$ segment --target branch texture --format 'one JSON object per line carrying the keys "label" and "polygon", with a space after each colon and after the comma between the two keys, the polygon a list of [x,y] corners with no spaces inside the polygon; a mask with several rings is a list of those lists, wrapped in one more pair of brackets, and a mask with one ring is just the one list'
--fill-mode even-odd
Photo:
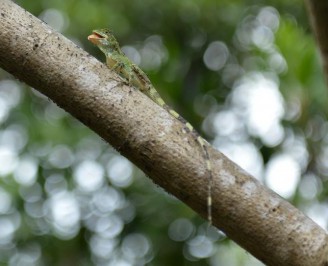
{"label": "branch texture", "polygon": [[[183,125],[137,90],[122,85],[115,74],[110,72],[108,68],[67,39],[9,0],[0,0],[0,66],[14,76],[38,90],[97,133],[143,170],[154,182],[183,201],[201,215],[206,218],[207,179],[206,170],[200,147],[190,134],[184,132]],[[328,251],[326,232],[310,219],[276,194],[263,186],[255,179],[219,152],[209,147],[214,176],[213,201],[213,223],[232,239],[262,261],[268,265],[328,265],[327,257]]]}

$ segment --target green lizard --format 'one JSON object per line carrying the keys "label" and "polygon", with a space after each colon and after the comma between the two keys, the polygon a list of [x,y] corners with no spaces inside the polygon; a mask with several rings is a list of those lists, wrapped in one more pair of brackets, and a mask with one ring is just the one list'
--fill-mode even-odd
{"label": "green lizard", "polygon": [[167,105],[153,86],[146,74],[136,65],[129,60],[122,51],[117,40],[109,29],[99,29],[93,31],[91,35],[88,36],[88,40],[97,46],[105,54],[107,66],[120,75],[123,80],[134,87],[139,90],[164,109],[177,120],[184,124],[187,131],[192,133],[194,137],[201,147],[203,149],[204,157],[208,174],[208,187],[207,204],[208,220],[211,225],[212,221],[212,192],[211,194],[213,180],[210,159],[206,144],[206,142],[188,122],[170,107]]}

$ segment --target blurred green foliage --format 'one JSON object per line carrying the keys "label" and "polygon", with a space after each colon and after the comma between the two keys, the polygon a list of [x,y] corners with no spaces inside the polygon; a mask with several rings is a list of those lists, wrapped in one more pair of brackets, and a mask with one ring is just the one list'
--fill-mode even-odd
{"label": "blurred green foliage", "polygon": [[[51,0],[18,1],[18,4],[53,27],[104,62],[104,56],[85,38],[96,28],[110,27],[118,38],[125,52],[145,70],[163,98],[197,128],[206,138],[263,181],[270,185],[268,172],[275,159],[282,155],[289,156],[296,165],[296,182],[290,189],[292,193],[284,196],[316,218],[319,211],[325,208],[327,169],[327,95],[317,49],[310,31],[303,2],[297,0],[245,1],[184,0],[180,1],[74,0],[63,1]],[[139,171],[135,169],[92,132],[38,93],[17,82],[7,83],[14,79],[2,70],[0,74],[0,100],[11,99],[13,103],[4,111],[0,109],[0,199],[8,204],[0,204],[0,265],[261,265],[214,229],[207,238],[204,234],[207,224],[188,208],[155,186]],[[267,122],[252,121],[252,113],[252,86],[261,90],[267,87],[277,95],[277,115],[268,116],[273,122],[263,131]],[[265,105],[255,115],[264,111],[271,106]],[[278,133],[268,134],[278,128]],[[244,153],[237,152],[240,146]],[[247,164],[248,158],[254,159]]]}

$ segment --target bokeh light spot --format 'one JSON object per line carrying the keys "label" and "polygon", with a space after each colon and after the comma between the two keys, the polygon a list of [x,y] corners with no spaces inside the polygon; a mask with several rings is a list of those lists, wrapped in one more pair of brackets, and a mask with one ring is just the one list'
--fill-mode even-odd
{"label": "bokeh light spot", "polygon": [[144,235],[135,233],[136,234],[131,234],[125,237],[122,244],[122,250],[125,255],[126,256],[131,259],[136,259],[145,257],[150,251],[151,247],[151,243],[150,242]]}
{"label": "bokeh light spot", "polygon": [[50,8],[51,9],[47,9],[42,12],[39,17],[57,31],[62,32],[67,28],[69,22],[67,16],[63,13],[60,11],[56,9]]}
{"label": "bokeh light spot", "polygon": [[143,70],[150,71],[150,70],[154,71],[158,70],[163,63],[166,62],[168,55],[166,48],[163,43],[162,38],[163,37],[156,35],[154,35],[149,37],[145,40],[144,45],[140,51],[141,57],[141,66]]}
{"label": "bokeh light spot", "polygon": [[94,161],[85,161],[76,166],[76,167],[73,174],[75,182],[81,190],[88,192],[90,192],[94,191],[102,186],[104,182],[104,169],[102,165]]}
{"label": "bokeh light spot", "polygon": [[76,199],[72,193],[66,192],[61,192],[54,195],[46,202],[46,207],[49,212],[49,217],[52,224],[54,228],[56,234],[60,237],[64,239],[69,239],[75,236],[79,229],[80,215],[80,211],[78,203]]}
{"label": "bokeh light spot", "polygon": [[29,186],[35,183],[36,182],[38,167],[38,163],[34,158],[30,157],[25,157],[20,160],[17,167],[14,172],[14,178],[16,181],[18,183],[25,186]]}
{"label": "bokeh light spot", "polygon": [[123,221],[116,215],[112,214],[112,215],[105,217],[101,217],[97,222],[95,228],[95,232],[96,232],[101,236],[107,238],[113,238],[120,234],[123,229]]}
{"label": "bokeh light spot", "polygon": [[16,151],[20,151],[25,147],[28,140],[28,136],[27,135],[26,130],[23,126],[15,124],[13,124],[6,128],[4,131],[0,132],[0,146],[5,146],[11,149]]}
{"label": "bokeh light spot", "polygon": [[247,119],[246,124],[249,130],[250,134],[260,137],[264,143],[270,146],[274,146],[281,142],[284,136],[284,130],[281,125],[280,122],[284,115],[284,103],[283,98],[279,91],[277,82],[269,76],[267,76],[263,73],[250,73],[237,82],[232,95],[232,101],[234,106],[234,110]]}
{"label": "bokeh light spot", "polygon": [[41,265],[41,260],[40,262],[41,256],[41,249],[39,245],[35,243],[29,243],[27,247],[21,248],[10,258],[9,265],[12,266],[32,266]]}
{"label": "bokeh light spot", "polygon": [[8,217],[0,217],[0,229],[1,227],[0,234],[0,245],[5,245],[11,242],[14,236],[14,234],[17,228],[12,220]]}
{"label": "bokeh light spot", "polygon": [[15,169],[18,163],[18,155],[11,149],[10,149],[7,147],[0,146],[0,176],[5,176],[11,174]]}
{"label": "bokeh light spot", "polygon": [[107,167],[107,173],[109,178],[112,183],[113,184],[119,187],[127,187],[131,184],[133,179],[133,167],[131,163],[125,158],[121,156],[114,156],[108,163],[106,169]]}
{"label": "bokeh light spot", "polygon": [[116,248],[117,244],[118,241],[115,239],[110,239],[102,237],[103,236],[93,235],[89,243],[91,248],[92,253],[99,257],[103,259],[108,259],[112,257],[113,255],[114,249]]}
{"label": "bokeh light spot", "polygon": [[279,26],[280,16],[278,11],[273,7],[267,6],[268,7],[263,7],[258,14],[257,19],[260,23],[260,24],[265,26],[269,28],[274,31],[276,31],[277,30]]}
{"label": "bokeh light spot", "polygon": [[290,197],[294,194],[298,184],[300,177],[301,172],[300,170],[300,166],[296,160],[292,157],[286,154],[281,154],[273,157],[268,163],[266,171],[266,181],[267,185],[281,196],[286,198]]}
{"label": "bokeh light spot", "polygon": [[174,240],[175,241],[184,241],[188,239],[195,230],[195,229],[194,225],[189,221],[191,220],[181,218],[176,220],[170,224],[168,232],[170,238]]}
{"label": "bokeh light spot", "polygon": [[205,258],[210,257],[213,252],[213,245],[211,241],[207,238],[203,236],[196,236],[196,237],[187,242],[188,248],[188,250],[191,255],[196,258]]}
{"label": "bokeh light spot", "polygon": [[74,157],[74,156],[70,148],[64,145],[58,145],[58,146],[54,148],[51,152],[49,156],[49,161],[53,167],[57,168],[62,169],[69,167],[73,163]]}
{"label": "bokeh light spot", "polygon": [[4,100],[5,103],[7,107],[11,109],[19,104],[21,98],[21,94],[20,85],[19,83],[13,80],[3,80],[1,81],[0,82],[0,99]]}
{"label": "bokeh light spot", "polygon": [[91,203],[92,203],[93,207],[94,207],[102,213],[105,213],[112,212],[122,207],[124,200],[124,199],[121,193],[120,193],[115,189],[111,187],[105,187],[103,188],[93,195]]}
{"label": "bokeh light spot", "polygon": [[225,64],[226,63],[229,56],[229,51],[227,47],[223,42],[219,41],[215,41],[211,43],[210,43],[204,54],[203,59],[204,62],[207,68],[211,70],[216,71],[220,70]]}

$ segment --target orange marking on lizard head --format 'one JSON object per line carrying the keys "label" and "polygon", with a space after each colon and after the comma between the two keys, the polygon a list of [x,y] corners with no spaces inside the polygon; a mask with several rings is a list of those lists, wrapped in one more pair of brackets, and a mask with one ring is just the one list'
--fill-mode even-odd
{"label": "orange marking on lizard head", "polygon": [[113,35],[111,30],[109,29],[97,29],[92,31],[92,34],[88,36],[88,40],[97,46],[106,54],[114,52],[117,53],[121,53],[123,54],[120,49],[119,45],[117,41]]}
{"label": "orange marking on lizard head", "polygon": [[98,42],[105,37],[100,35],[100,34],[93,32],[92,34],[88,36],[88,40],[94,44],[96,45],[100,43]]}

